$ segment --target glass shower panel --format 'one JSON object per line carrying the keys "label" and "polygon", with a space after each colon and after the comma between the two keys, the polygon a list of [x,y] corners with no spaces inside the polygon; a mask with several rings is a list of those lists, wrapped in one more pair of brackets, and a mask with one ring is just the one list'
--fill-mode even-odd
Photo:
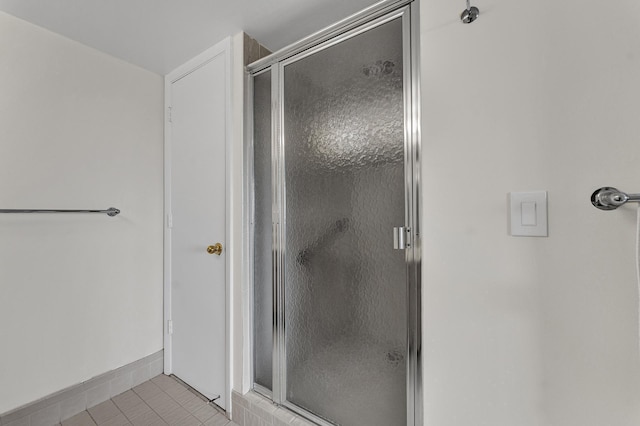
{"label": "glass shower panel", "polygon": [[334,423],[346,426],[382,426],[406,424],[407,275],[404,250],[393,250],[393,227],[405,224],[404,114],[402,21],[398,18],[284,66],[284,139],[286,200],[285,267],[286,398],[290,402]]}
{"label": "glass shower panel", "polygon": [[254,383],[272,390],[273,310],[272,259],[272,222],[271,113],[271,72],[267,71],[254,77],[254,130],[253,148],[254,162],[254,211],[253,232],[254,238],[254,313]]}

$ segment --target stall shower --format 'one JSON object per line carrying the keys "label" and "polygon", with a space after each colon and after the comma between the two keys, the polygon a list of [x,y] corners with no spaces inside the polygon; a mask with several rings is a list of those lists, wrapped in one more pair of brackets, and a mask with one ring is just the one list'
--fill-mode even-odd
{"label": "stall shower", "polygon": [[302,43],[298,48],[263,59],[250,67],[253,98],[253,137],[250,147],[253,214],[251,218],[254,325],[254,389],[282,405],[321,424],[382,426],[387,425],[416,424],[415,401],[419,392],[418,369],[419,280],[417,276],[418,252],[416,177],[418,150],[414,116],[415,86],[412,57],[411,5],[407,5],[342,24],[342,31]]}

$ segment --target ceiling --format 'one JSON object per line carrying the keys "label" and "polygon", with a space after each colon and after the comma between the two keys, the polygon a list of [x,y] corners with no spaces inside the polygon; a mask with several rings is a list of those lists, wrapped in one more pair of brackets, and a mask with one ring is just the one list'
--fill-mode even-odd
{"label": "ceiling", "polygon": [[0,10],[47,29],[159,74],[164,75],[229,35],[244,31],[273,52],[333,23],[373,4],[376,0],[105,0],[0,0]]}

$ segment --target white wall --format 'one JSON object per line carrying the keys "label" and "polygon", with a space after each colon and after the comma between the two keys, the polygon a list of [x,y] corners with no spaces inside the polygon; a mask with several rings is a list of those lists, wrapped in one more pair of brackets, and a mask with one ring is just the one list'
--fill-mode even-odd
{"label": "white wall", "polygon": [[[421,21],[423,109],[423,185],[425,425],[446,426],[591,426],[640,424],[640,363],[638,355],[638,292],[635,280],[635,210],[631,205],[613,213],[593,209],[588,199],[595,189],[609,184],[631,192],[640,192],[638,126],[640,110],[640,34],[637,26],[640,4],[634,0],[594,4],[581,1],[477,0],[481,15],[472,25],[464,25],[457,19],[465,4],[448,0],[421,1]],[[521,190],[549,190],[549,238],[515,238],[507,235],[506,192]]]}
{"label": "white wall", "polygon": [[121,208],[122,214],[115,218],[99,215],[0,215],[0,408],[1,413],[136,360],[162,349],[162,166],[163,78],[108,56],[0,12],[0,208]]}

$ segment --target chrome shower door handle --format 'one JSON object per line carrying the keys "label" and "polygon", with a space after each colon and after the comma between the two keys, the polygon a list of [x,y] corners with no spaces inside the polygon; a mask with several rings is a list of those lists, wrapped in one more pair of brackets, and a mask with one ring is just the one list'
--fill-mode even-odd
{"label": "chrome shower door handle", "polygon": [[403,227],[393,227],[393,239],[394,249],[398,250],[402,250],[410,247],[409,240],[409,235],[410,229]]}

